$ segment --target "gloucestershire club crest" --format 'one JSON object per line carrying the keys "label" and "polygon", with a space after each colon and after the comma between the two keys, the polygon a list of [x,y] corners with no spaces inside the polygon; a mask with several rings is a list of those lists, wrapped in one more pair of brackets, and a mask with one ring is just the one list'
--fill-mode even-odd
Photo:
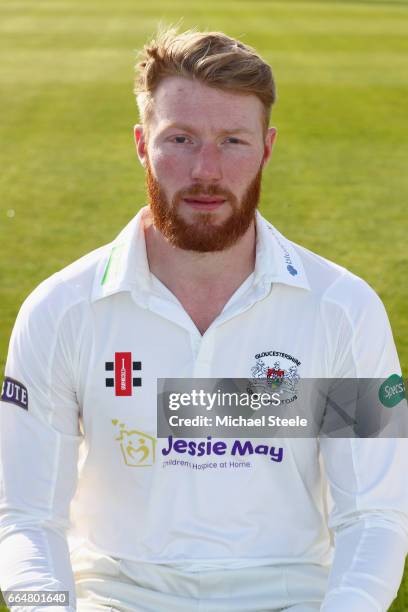
{"label": "gloucestershire club crest", "polygon": [[300,379],[298,372],[298,367],[301,363],[298,359],[288,354],[278,351],[267,351],[255,355],[256,363],[251,369],[252,378],[248,388],[248,392],[253,393],[277,392],[284,396],[280,403],[287,403],[296,399],[296,393],[297,385]]}

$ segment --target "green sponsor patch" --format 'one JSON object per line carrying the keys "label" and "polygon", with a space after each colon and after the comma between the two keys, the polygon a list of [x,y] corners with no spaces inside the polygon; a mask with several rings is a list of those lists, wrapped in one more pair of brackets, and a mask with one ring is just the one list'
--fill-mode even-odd
{"label": "green sponsor patch", "polygon": [[382,404],[387,407],[393,407],[406,397],[405,386],[402,376],[396,374],[392,374],[388,379],[384,381],[380,387],[379,392],[379,398]]}

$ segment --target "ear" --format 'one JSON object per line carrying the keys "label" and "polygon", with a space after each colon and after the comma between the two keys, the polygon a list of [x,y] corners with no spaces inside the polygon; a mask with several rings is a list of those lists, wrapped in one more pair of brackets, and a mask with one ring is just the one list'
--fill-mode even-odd
{"label": "ear", "polygon": [[142,124],[138,124],[134,126],[134,137],[136,148],[137,154],[140,162],[144,167],[146,161],[147,147],[145,135]]}
{"label": "ear", "polygon": [[262,164],[264,167],[268,162],[271,156],[273,146],[276,140],[277,134],[277,129],[274,127],[270,127],[267,131],[265,138],[264,145],[264,154]]}

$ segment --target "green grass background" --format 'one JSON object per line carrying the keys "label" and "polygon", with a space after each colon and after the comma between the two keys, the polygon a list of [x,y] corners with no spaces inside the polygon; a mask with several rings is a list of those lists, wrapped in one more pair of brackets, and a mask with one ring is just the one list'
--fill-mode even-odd
{"label": "green grass background", "polygon": [[[279,95],[271,123],[278,127],[278,139],[269,168],[265,174],[261,210],[286,236],[345,266],[368,281],[380,295],[388,310],[404,373],[408,372],[407,264],[408,144],[407,102],[408,98],[408,3],[404,1],[317,1],[207,0],[202,2],[143,0],[0,0],[0,76],[2,105],[0,132],[0,369],[4,365],[9,335],[21,301],[42,279],[92,249],[112,239],[144,202],[144,178],[133,151],[132,126],[138,120],[132,90],[134,51],[143,44],[161,20],[174,23],[182,17],[184,26],[225,31],[256,47],[273,66]],[[408,611],[408,574],[391,610]]]}

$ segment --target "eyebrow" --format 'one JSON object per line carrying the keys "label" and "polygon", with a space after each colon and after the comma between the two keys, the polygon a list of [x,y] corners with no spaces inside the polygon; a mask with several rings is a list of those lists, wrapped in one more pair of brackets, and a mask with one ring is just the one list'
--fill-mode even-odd
{"label": "eyebrow", "polygon": [[[170,129],[177,129],[188,132],[193,134],[197,134],[196,129],[192,125],[176,122],[166,124],[161,131],[163,132]],[[251,133],[248,129],[242,128],[231,129],[227,130],[223,129],[220,133],[223,135],[249,134]]]}

